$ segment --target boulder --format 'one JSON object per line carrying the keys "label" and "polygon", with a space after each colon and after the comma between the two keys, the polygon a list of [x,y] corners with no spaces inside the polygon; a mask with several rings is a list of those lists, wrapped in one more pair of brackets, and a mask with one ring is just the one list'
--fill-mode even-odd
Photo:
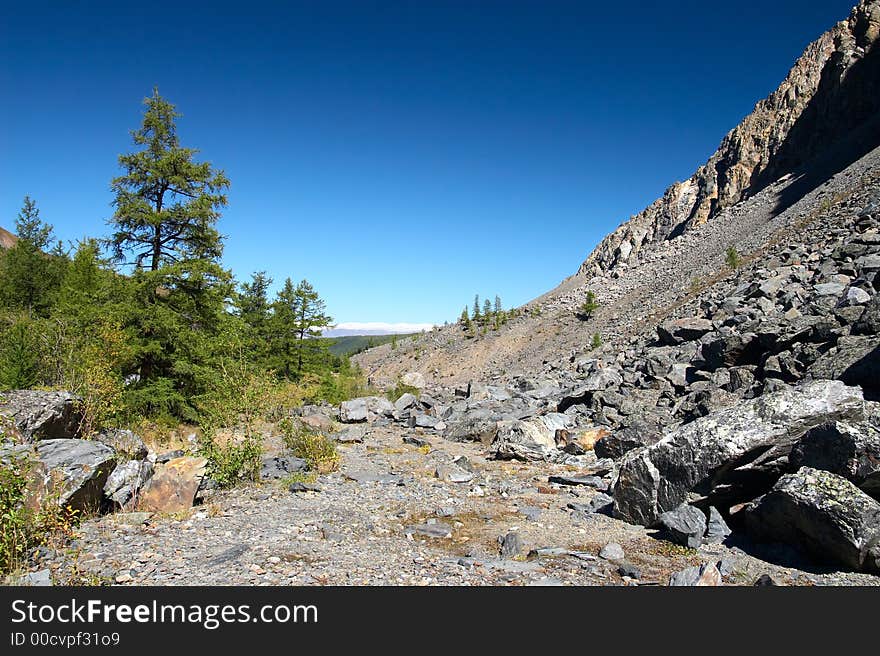
{"label": "boulder", "polygon": [[663,537],[677,544],[692,548],[697,548],[702,544],[702,540],[706,530],[706,517],[702,511],[687,504],[682,504],[678,508],[661,514],[658,521]]}
{"label": "boulder", "polygon": [[260,476],[262,480],[280,480],[286,478],[294,473],[306,471],[308,468],[308,463],[304,459],[292,456],[264,456],[262,460]]}
{"label": "boulder", "polygon": [[714,506],[709,508],[709,513],[705,536],[705,541],[710,544],[716,544],[723,543],[731,533],[731,531],[720,512]]}
{"label": "boulder", "polygon": [[671,346],[698,339],[707,333],[713,330],[713,323],[708,319],[693,317],[688,318],[676,319],[664,322],[657,327],[658,334],[662,343]]}
{"label": "boulder", "polygon": [[865,405],[860,388],[849,387],[838,381],[814,381],[794,388],[783,385],[781,389],[706,416],[672,430],[654,445],[627,453],[617,468],[614,479],[615,516],[631,523],[650,526],[664,513],[686,502],[691,493],[730,503],[746,501],[769,489],[783,472],[780,466],[800,437],[811,428],[833,420],[863,420]]}
{"label": "boulder", "polygon": [[68,392],[49,392],[34,390],[13,390],[0,394],[0,414],[11,418],[17,431],[27,440],[74,438],[78,433],[82,419],[81,398]]}
{"label": "boulder", "polygon": [[425,389],[426,383],[424,375],[418,372],[408,372],[401,377],[401,382],[405,385],[419,389]]}
{"label": "boulder", "polygon": [[354,400],[345,401],[340,404],[340,421],[343,423],[353,423],[366,422],[368,417],[367,398],[352,399]]}
{"label": "boulder", "polygon": [[144,460],[148,454],[148,450],[142,439],[136,434],[129,430],[113,429],[104,429],[93,436],[93,440],[104,444],[112,449],[118,454],[129,458],[133,460]]}
{"label": "boulder", "polygon": [[820,357],[807,369],[816,379],[838,379],[849,385],[858,385],[863,388],[865,398],[869,400],[880,400],[880,337],[875,336],[846,336],[838,339],[836,347]]}
{"label": "boulder", "polygon": [[111,448],[94,441],[69,438],[43,439],[36,444],[37,459],[47,468],[49,479],[48,483],[60,506],[82,511],[94,511],[101,507],[104,487],[108,477],[115,467],[116,455]]}
{"label": "boulder", "polygon": [[527,461],[533,461],[546,460],[557,451],[555,439],[555,432],[550,431],[541,419],[522,420],[499,421],[496,435],[490,446],[490,454],[497,459],[513,459]]}
{"label": "boulder", "polygon": [[207,465],[207,459],[182,456],[171,460],[161,466],[157,467],[147,486],[143,490],[137,505],[138,509],[144,511],[173,513],[187,510],[192,507],[195,498],[205,474]]}
{"label": "boulder", "polygon": [[306,426],[321,432],[328,433],[333,429],[333,420],[328,416],[321,414],[306,414],[299,417],[299,421]]}
{"label": "boulder", "polygon": [[454,442],[481,442],[485,444],[490,444],[496,435],[498,423],[489,413],[477,412],[465,416],[457,421],[450,420],[443,434],[444,439]]}
{"label": "boulder", "polygon": [[744,511],[746,529],[759,539],[789,543],[803,548],[825,564],[832,564],[856,571],[880,573],[880,504],[843,477],[831,473],[802,466],[796,473],[783,476],[769,492],[749,505]]}
{"label": "boulder", "polygon": [[636,424],[625,428],[618,429],[596,441],[594,447],[595,454],[600,459],[604,458],[619,459],[630,451],[656,443],[661,439],[660,430],[647,424]]}
{"label": "boulder", "polygon": [[418,402],[418,398],[414,395],[410,393],[404,393],[393,404],[396,412],[400,413],[412,407]]}
{"label": "boulder", "polygon": [[832,472],[849,480],[872,496],[880,496],[880,430],[866,422],[855,424],[843,422],[829,422],[816,427],[808,431],[793,448],[789,460],[793,470],[804,466]]}
{"label": "boulder", "polygon": [[153,464],[146,460],[133,459],[122,463],[116,466],[107,479],[103,489],[104,496],[113,506],[115,510],[129,511],[136,505],[138,494],[153,474]]}

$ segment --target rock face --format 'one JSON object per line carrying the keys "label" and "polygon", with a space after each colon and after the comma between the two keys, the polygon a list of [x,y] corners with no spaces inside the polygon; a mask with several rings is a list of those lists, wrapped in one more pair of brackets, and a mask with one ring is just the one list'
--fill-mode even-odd
{"label": "rock face", "polygon": [[37,457],[45,466],[48,471],[50,487],[57,496],[58,505],[67,506],[80,511],[92,511],[101,508],[104,486],[117,461],[114,451],[105,445],[92,441],[76,439],[44,439],[37,443],[36,448]]}
{"label": "rock face", "polygon": [[861,390],[836,381],[815,381],[796,388],[785,388],[696,420],[670,432],[652,446],[626,454],[620,464],[614,479],[614,516],[636,524],[653,525],[661,514],[674,509],[687,500],[691,492],[712,498],[722,497],[729,504],[737,500],[747,501],[769,487],[781,473],[774,464],[787,456],[796,441],[808,430],[829,421],[850,419],[858,421],[864,419],[865,410]]}
{"label": "rock face", "polygon": [[35,390],[15,390],[0,394],[0,414],[10,417],[14,423],[17,431],[27,440],[66,438],[73,438],[77,435],[82,417],[80,409],[81,398],[67,392],[47,392]]}
{"label": "rock face", "polygon": [[155,473],[142,493],[137,506],[139,510],[170,513],[183,511],[191,508],[206,470],[207,462],[206,458],[195,458],[183,456],[171,460],[161,466],[157,467]]}
{"label": "rock face", "polygon": [[841,22],[808,46],[777,90],[755,107],[754,111],[726,136],[708,162],[686,181],[672,185],[661,198],[606,237],[580,267],[578,274],[595,275],[625,264],[630,264],[653,245],[676,236],[715,217],[720,211],[761,190],[771,182],[794,170],[871,120],[880,108],[880,75],[877,68],[880,9],[879,0],[862,0],[847,20]]}
{"label": "rock face", "polygon": [[844,478],[828,472],[803,467],[795,473],[783,476],[769,493],[757,500],[746,509],[746,523],[752,532],[769,540],[787,542],[810,551],[823,562],[832,562],[852,570],[880,573],[880,503],[865,494]]}

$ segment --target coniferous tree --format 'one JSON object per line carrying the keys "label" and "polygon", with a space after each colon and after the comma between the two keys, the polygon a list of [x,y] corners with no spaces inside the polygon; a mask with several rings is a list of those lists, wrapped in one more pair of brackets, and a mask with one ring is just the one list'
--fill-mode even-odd
{"label": "coniferous tree", "polygon": [[494,312],[499,315],[503,312],[502,302],[501,301],[500,296],[496,295],[495,297],[494,308]]}
{"label": "coniferous tree", "polygon": [[492,307],[491,303],[487,297],[483,304],[483,312],[482,312],[484,323],[488,322],[492,316]]}
{"label": "coniferous tree", "polygon": [[270,330],[277,370],[288,378],[300,378],[310,365],[314,367],[326,353],[326,341],[321,339],[322,329],[332,325],[332,318],[325,313],[325,303],[307,280],[303,280],[295,288],[289,277],[272,306],[272,316],[270,320]]}
{"label": "coniferous tree", "polygon": [[470,322],[470,318],[468,314],[468,309],[466,305],[461,314],[459,319],[459,323],[463,328],[467,328]]}
{"label": "coniferous tree", "polygon": [[472,316],[473,321],[479,322],[481,318],[479,295],[475,295],[473,307]]}
{"label": "coniferous tree", "polygon": [[18,239],[14,246],[4,253],[0,262],[0,301],[7,308],[45,314],[52,302],[59,279],[63,272],[64,256],[59,243],[49,254],[53,231],[52,227],[41,220],[36,204],[31,198],[26,196],[21,210],[15,222]]}
{"label": "coniferous tree", "polygon": [[233,292],[231,274],[219,265],[223,240],[214,226],[226,201],[227,178],[208,163],[194,162],[195,149],[181,147],[175,121],[180,115],[157,91],[144,101],[146,108],[141,128],[132,132],[134,143],[142,149],[118,158],[125,173],[112,181],[115,211],[110,222],[114,229],[110,243],[117,261],[135,266],[126,305],[126,324],[133,333],[138,394],[130,393],[139,410],[170,412],[193,419],[190,400],[203,391],[207,379],[215,374],[210,360],[226,342],[218,337],[230,324],[225,308]]}

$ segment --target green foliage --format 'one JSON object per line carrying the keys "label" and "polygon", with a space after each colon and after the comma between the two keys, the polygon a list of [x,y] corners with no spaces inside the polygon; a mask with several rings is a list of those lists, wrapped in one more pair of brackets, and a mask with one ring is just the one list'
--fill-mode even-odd
{"label": "green foliage", "polygon": [[40,355],[41,347],[35,326],[36,322],[25,314],[18,314],[7,317],[0,331],[0,389],[20,389],[32,387],[38,383],[40,370]]}
{"label": "green foliage", "polygon": [[391,335],[373,335],[369,336],[361,335],[343,336],[325,340],[328,352],[335,356],[350,356],[387,343],[391,345],[392,350],[397,348],[401,339],[411,336],[411,334],[395,334]]}
{"label": "green foliage", "polygon": [[289,277],[272,305],[272,314],[268,322],[272,357],[270,363],[280,375],[288,379],[298,379],[305,373],[321,368],[321,362],[326,360],[326,341],[321,339],[322,329],[332,325],[332,318],[325,313],[325,303],[307,280],[303,280],[295,287]]}
{"label": "green foliage", "polygon": [[598,349],[602,344],[601,337],[599,333],[594,333],[592,337],[591,344],[591,349]]}
{"label": "green foliage", "polygon": [[286,418],[279,423],[285,446],[292,455],[304,459],[309,465],[310,469],[322,474],[329,473],[338,469],[340,458],[333,440],[314,429],[290,418]]}
{"label": "green foliage", "polygon": [[52,227],[41,220],[35,202],[26,196],[23,207],[15,221],[18,240],[14,246],[3,253],[0,259],[0,303],[6,308],[44,315],[53,300],[66,260],[59,244],[52,254],[47,252],[52,242]]}
{"label": "green foliage", "polygon": [[577,315],[579,319],[586,320],[591,318],[593,314],[599,307],[599,303],[594,292],[590,291],[587,291],[585,300],[578,308]]}
{"label": "green foliage", "polygon": [[469,317],[467,305],[465,306],[458,320],[458,324],[466,333],[466,337],[471,338],[475,337],[479,328],[481,334],[486,334],[488,327],[498,330],[512,316],[504,310],[499,295],[495,296],[494,307],[487,297],[480,306],[479,295],[475,295],[473,307],[473,315]]}
{"label": "green foliage", "polygon": [[742,259],[740,255],[735,247],[732,246],[727,249],[725,256],[725,263],[730,269],[735,270],[739,268],[742,264]]}
{"label": "green foliage", "polygon": [[59,506],[57,493],[46,495],[42,500],[34,495],[29,483],[35,478],[29,471],[35,464],[30,456],[18,456],[0,463],[0,574],[8,574],[19,568],[28,552],[35,547],[43,545],[58,549],[69,540],[78,520],[78,512]]}

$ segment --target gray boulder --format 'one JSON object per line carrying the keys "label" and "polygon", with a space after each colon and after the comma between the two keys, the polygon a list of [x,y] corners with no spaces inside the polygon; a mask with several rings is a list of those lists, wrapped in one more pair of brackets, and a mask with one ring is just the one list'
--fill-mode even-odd
{"label": "gray boulder", "polygon": [[17,431],[27,440],[74,438],[78,433],[82,419],[81,398],[68,392],[49,392],[34,390],[14,390],[0,394],[0,414],[11,418]]}
{"label": "gray boulder", "polygon": [[635,424],[631,426],[615,430],[610,434],[602,437],[594,444],[594,451],[597,457],[601,459],[605,458],[618,459],[622,457],[627,453],[636,449],[654,444],[661,439],[661,434],[658,428],[645,424]]}
{"label": "gray boulder", "polygon": [[793,448],[789,460],[793,469],[798,469],[803,466],[832,472],[849,480],[869,494],[876,497],[880,494],[880,430],[868,423],[853,424],[844,422],[829,422],[816,427],[808,431]]}
{"label": "gray boulder", "polygon": [[711,498],[716,495],[729,503],[749,500],[769,488],[781,473],[780,464],[800,437],[811,428],[829,421],[848,419],[862,420],[866,411],[860,388],[849,387],[838,381],[814,381],[795,388],[784,386],[779,390],[698,419],[671,431],[654,445],[628,453],[617,468],[613,482],[616,517],[632,523],[650,526],[665,512],[672,510],[688,500],[690,493]]}
{"label": "gray boulder", "polygon": [[459,420],[450,420],[443,434],[444,439],[455,442],[481,442],[488,445],[496,436],[498,422],[487,412],[478,412],[467,414]]}
{"label": "gray boulder", "polygon": [[706,528],[705,541],[710,544],[718,544],[724,542],[731,533],[731,530],[718,510],[714,506],[709,508],[709,514]]}
{"label": "gray boulder", "polygon": [[880,503],[868,496],[844,478],[829,472],[803,467],[795,473],[783,476],[768,493],[751,504],[745,511],[745,527],[758,539],[790,543],[802,547],[826,564],[832,564],[858,571],[880,573]]}
{"label": "gray boulder", "polygon": [[354,400],[345,401],[340,404],[340,411],[339,415],[341,423],[355,423],[366,422],[368,417],[367,401],[366,398],[352,399]]}
{"label": "gray boulder", "polygon": [[692,548],[697,548],[702,544],[702,540],[706,530],[706,517],[703,512],[696,508],[687,504],[683,504],[677,508],[660,515],[658,522],[664,538],[677,544]]}
{"label": "gray boulder", "polygon": [[43,439],[36,444],[37,457],[48,470],[49,484],[60,506],[82,511],[92,511],[100,508],[105,484],[116,463],[116,456],[113,450],[105,445],[90,440],[70,439]]}
{"label": "gray boulder", "polygon": [[108,477],[103,490],[104,495],[113,505],[115,509],[126,511],[131,510],[136,503],[138,493],[144,486],[153,474],[153,464],[146,460],[130,460],[116,466]]}
{"label": "gray boulder", "polygon": [[711,321],[707,319],[694,317],[677,319],[664,322],[657,327],[658,334],[662,343],[671,346],[698,339],[707,333],[713,330],[713,325]]}
{"label": "gray boulder", "polygon": [[418,401],[417,397],[410,393],[403,393],[394,403],[394,409],[399,413],[408,409],[415,405]]}
{"label": "gray boulder", "polygon": [[303,459],[291,456],[264,456],[262,460],[261,471],[260,475],[262,480],[279,480],[287,477],[293,473],[302,472],[308,470],[308,463]]}

